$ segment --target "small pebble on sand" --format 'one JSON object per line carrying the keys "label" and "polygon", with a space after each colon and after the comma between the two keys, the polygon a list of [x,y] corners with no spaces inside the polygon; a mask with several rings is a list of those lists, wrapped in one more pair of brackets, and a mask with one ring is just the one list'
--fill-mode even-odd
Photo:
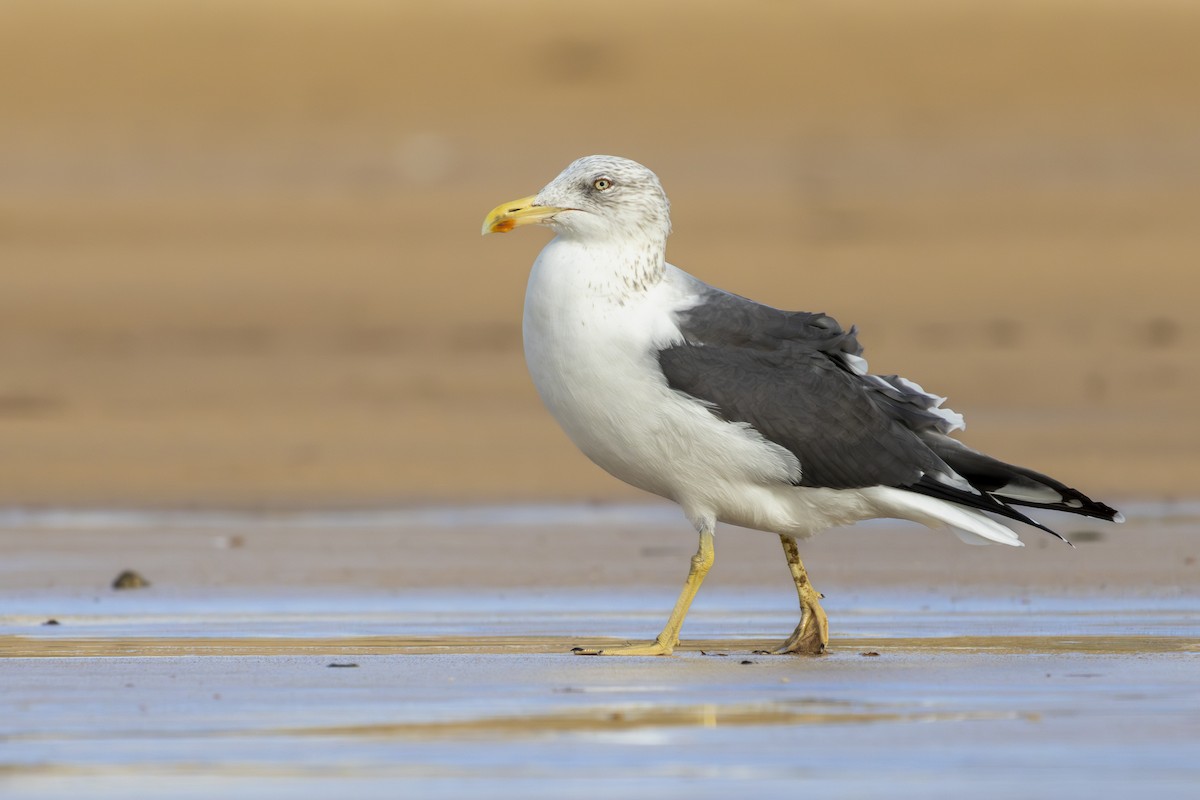
{"label": "small pebble on sand", "polygon": [[143,588],[150,586],[150,582],[134,570],[123,570],[113,581],[112,588],[116,590]]}

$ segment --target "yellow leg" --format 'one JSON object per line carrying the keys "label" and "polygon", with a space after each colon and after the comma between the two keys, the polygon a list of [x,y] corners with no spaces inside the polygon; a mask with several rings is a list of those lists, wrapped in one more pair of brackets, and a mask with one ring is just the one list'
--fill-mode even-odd
{"label": "yellow leg", "polygon": [[777,654],[796,653],[815,655],[823,653],[828,645],[828,618],[818,602],[823,596],[812,587],[801,559],[796,541],[792,536],[779,535],[797,591],[802,614],[800,622],[787,640],[773,652]]}
{"label": "yellow leg", "polygon": [[679,633],[690,606],[704,578],[714,562],[715,554],[713,543],[713,535],[711,531],[703,531],[700,535],[698,552],[692,557],[688,576],[682,591],[664,628],[654,642],[601,649],[574,648],[573,652],[580,655],[670,655],[679,641]]}

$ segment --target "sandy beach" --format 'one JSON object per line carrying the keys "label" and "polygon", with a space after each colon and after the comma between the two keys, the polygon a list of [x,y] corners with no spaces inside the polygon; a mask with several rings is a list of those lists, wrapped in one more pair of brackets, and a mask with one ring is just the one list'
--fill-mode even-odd
{"label": "sandy beach", "polygon": [[41,2],[7,2],[0,27],[0,93],[6,98],[0,152],[0,504],[263,508],[387,506],[415,502],[636,499],[577,455],[542,409],[521,364],[519,319],[527,269],[547,237],[539,231],[480,239],[481,217],[497,203],[535,191],[578,155],[601,151],[635,157],[659,172],[674,203],[670,260],[713,284],[783,307],[824,311],[860,328],[873,369],[914,378],[967,416],[969,443],[1114,499],[1196,496],[1200,430],[1192,399],[1200,387],[1200,335],[1195,324],[1200,205],[1200,54],[1191,44],[1200,11],[1185,3],[993,3],[958,9],[942,2],[765,4],[746,11],[711,3],[680,24],[671,4],[619,2],[595,7],[258,0],[249,3]]}

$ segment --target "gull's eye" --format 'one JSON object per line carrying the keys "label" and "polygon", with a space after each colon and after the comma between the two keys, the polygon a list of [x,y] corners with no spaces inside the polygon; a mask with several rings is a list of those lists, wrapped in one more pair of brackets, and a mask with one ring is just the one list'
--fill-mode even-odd
{"label": "gull's eye", "polygon": [[611,179],[604,177],[599,177],[593,183],[593,187],[598,191],[605,191],[609,189],[614,185]]}

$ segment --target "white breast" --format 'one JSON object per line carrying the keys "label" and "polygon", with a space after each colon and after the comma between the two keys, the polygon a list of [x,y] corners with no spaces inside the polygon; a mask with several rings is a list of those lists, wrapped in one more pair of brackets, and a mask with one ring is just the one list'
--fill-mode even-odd
{"label": "white breast", "polygon": [[705,515],[746,525],[754,522],[740,507],[748,503],[760,508],[763,492],[786,486],[799,474],[795,458],[788,451],[766,440],[749,426],[721,421],[697,401],[670,390],[657,363],[657,350],[683,340],[671,312],[694,303],[679,272],[668,266],[665,278],[649,288],[626,286],[611,275],[612,254],[559,238],[543,250],[531,272],[525,303],[524,340],[528,368],[544,403],[574,443],[597,465],[634,486],[680,502],[693,521]]}

